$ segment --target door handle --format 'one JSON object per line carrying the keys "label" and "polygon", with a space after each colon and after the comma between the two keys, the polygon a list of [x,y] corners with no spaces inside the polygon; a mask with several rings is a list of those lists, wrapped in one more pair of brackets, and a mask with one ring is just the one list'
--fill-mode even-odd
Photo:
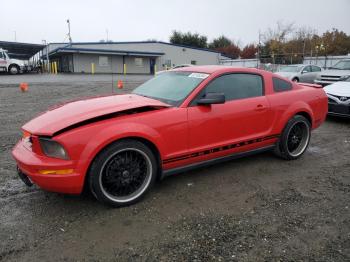
{"label": "door handle", "polygon": [[266,109],[266,107],[264,105],[260,104],[258,104],[255,109],[255,111],[262,111]]}

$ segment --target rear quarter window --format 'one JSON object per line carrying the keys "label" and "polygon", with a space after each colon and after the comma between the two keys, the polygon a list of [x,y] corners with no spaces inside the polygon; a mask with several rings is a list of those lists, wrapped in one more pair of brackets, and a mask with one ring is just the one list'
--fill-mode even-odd
{"label": "rear quarter window", "polygon": [[273,77],[273,88],[275,92],[280,92],[292,90],[292,84],[290,82],[277,78]]}

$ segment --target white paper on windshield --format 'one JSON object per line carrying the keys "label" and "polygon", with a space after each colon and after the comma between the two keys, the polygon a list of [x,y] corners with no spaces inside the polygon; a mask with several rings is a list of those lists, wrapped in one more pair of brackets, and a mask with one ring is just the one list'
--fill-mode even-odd
{"label": "white paper on windshield", "polygon": [[207,78],[209,75],[210,74],[200,73],[191,73],[188,77],[198,78],[203,79]]}

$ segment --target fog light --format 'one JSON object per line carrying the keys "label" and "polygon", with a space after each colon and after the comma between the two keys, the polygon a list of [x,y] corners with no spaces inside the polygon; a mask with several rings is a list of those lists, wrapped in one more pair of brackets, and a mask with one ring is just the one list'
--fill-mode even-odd
{"label": "fog light", "polygon": [[64,169],[62,170],[39,170],[39,173],[43,175],[64,175],[73,173],[73,169]]}

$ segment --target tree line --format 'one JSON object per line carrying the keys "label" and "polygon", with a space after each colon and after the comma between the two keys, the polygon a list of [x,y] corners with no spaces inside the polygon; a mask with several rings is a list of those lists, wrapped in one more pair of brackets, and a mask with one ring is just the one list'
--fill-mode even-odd
{"label": "tree line", "polygon": [[346,55],[350,53],[350,36],[344,32],[334,28],[318,35],[315,29],[303,27],[295,27],[293,23],[288,23],[278,22],[274,28],[269,28],[264,32],[258,34],[259,41],[242,46],[237,42],[224,35],[218,37],[209,42],[207,36],[189,32],[184,33],[175,30],[170,37],[170,42],[176,44],[191,46],[201,48],[206,48],[221,52],[226,56],[234,59],[241,58],[259,58],[265,62],[278,63],[296,63],[301,62],[304,56],[318,56],[341,55]]}

